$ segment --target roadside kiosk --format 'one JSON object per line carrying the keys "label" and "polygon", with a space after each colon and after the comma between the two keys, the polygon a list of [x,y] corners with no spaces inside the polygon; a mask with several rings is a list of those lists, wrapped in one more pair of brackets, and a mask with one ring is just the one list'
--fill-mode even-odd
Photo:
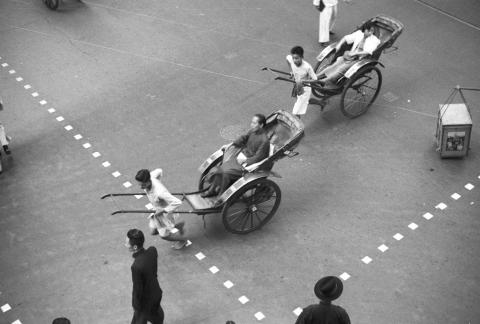
{"label": "roadside kiosk", "polygon": [[[463,95],[462,90],[469,90],[480,91],[480,89],[462,88],[458,85],[449,97],[446,103],[440,106],[438,114],[436,134],[437,146],[437,151],[439,151],[441,158],[458,157],[463,157],[467,155],[470,147],[470,142],[472,126],[472,121],[470,111]],[[451,103],[457,93],[460,93],[463,103]]]}

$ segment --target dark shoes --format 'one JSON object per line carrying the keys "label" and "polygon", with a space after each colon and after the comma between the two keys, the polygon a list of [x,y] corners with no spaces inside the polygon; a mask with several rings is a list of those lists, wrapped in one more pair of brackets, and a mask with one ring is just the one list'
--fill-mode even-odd
{"label": "dark shoes", "polygon": [[214,186],[210,186],[210,188],[205,192],[201,194],[201,197],[205,198],[210,197],[217,196],[218,194],[217,190],[215,189],[218,189]]}
{"label": "dark shoes", "polygon": [[3,149],[6,154],[9,155],[11,154],[11,152],[8,147],[8,145],[3,145]]}
{"label": "dark shoes", "polygon": [[326,47],[329,45],[329,42],[320,42],[319,44],[321,45],[319,46]]}

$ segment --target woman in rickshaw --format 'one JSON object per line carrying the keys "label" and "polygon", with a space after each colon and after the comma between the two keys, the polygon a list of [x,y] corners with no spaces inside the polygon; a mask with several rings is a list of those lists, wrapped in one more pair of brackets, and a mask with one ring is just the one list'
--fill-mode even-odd
{"label": "woman in rickshaw", "polygon": [[208,190],[202,194],[202,197],[210,197],[218,195],[224,192],[233,181],[238,179],[242,176],[245,167],[261,161],[269,156],[270,143],[265,130],[266,120],[265,116],[261,114],[255,114],[252,119],[249,131],[235,140],[231,145],[228,144],[222,147],[225,152],[223,156],[223,160],[222,164],[214,169],[207,180],[210,184]]}
{"label": "woman in rickshaw", "polygon": [[334,86],[340,77],[344,75],[349,68],[359,60],[373,53],[380,43],[380,41],[374,34],[375,27],[373,22],[366,22],[362,28],[350,34],[343,37],[336,46],[336,52],[338,53],[344,44],[352,45],[350,51],[346,51],[342,56],[338,57],[334,63],[328,66],[317,74],[318,78],[317,84],[318,83],[323,86]]}

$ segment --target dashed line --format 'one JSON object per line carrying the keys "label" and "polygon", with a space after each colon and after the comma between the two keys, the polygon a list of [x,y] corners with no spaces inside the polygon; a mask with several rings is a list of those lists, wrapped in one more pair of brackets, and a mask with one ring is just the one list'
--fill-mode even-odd
{"label": "dashed line", "polygon": [[59,122],[64,121],[64,117],[63,116],[60,116],[56,117],[56,120],[59,121]]}
{"label": "dashed line", "polygon": [[9,71],[9,74],[15,74],[16,72],[16,71],[12,69],[12,70]]}
{"label": "dashed line", "polygon": [[192,245],[192,242],[189,240],[188,239],[186,244],[187,248],[188,246]]}
{"label": "dashed line", "polygon": [[22,77],[18,77],[17,76],[16,81],[19,82],[23,81],[23,78]]}
{"label": "dashed line", "polygon": [[299,307],[297,307],[297,308],[293,310],[293,313],[298,317],[303,311],[303,309]]}
{"label": "dashed line", "polygon": [[253,315],[258,319],[256,320],[259,320],[260,321],[264,319],[265,317],[265,316],[262,312],[258,312]]}
{"label": "dashed line", "polygon": [[83,138],[84,137],[80,134],[76,134],[75,136],[74,134],[74,138],[77,140],[79,140]]}
{"label": "dashed line", "polygon": [[145,208],[150,210],[154,209],[153,205],[150,203],[149,203],[145,205]]}
{"label": "dashed line", "polygon": [[24,84],[24,88],[28,90],[29,88],[30,90],[31,86],[30,84],[26,84],[25,86]]}
{"label": "dashed line", "polygon": [[342,273],[339,277],[343,280],[345,281],[347,280],[352,276],[350,275],[346,272]]}
{"label": "dashed line", "polygon": [[389,249],[388,246],[387,246],[384,244],[381,245],[376,248],[382,252],[382,253],[388,250]]}
{"label": "dashed line", "polygon": [[47,101],[46,100],[43,100],[39,101],[39,104],[42,105],[46,105],[47,103]]}
{"label": "dashed line", "polygon": [[122,174],[118,171],[116,171],[112,173],[112,176],[116,178],[120,176]]}
{"label": "dashed line", "polygon": [[92,156],[95,158],[97,158],[101,156],[102,155],[98,152],[94,152],[93,154],[92,152]]}
{"label": "dashed line", "polygon": [[136,200],[137,199],[140,199],[144,197],[141,195],[135,195]]}
{"label": "dashed line", "polygon": [[199,260],[201,260],[205,258],[206,257],[202,252],[198,252],[200,253],[195,254],[195,257]]}
{"label": "dashed line", "polygon": [[33,92],[31,95],[34,97],[38,97],[39,96],[38,92]]}
{"label": "dashed line", "polygon": [[50,108],[46,110],[50,113],[50,114],[55,112],[56,110],[54,108]]}
{"label": "dashed line", "polygon": [[472,190],[474,187],[475,186],[470,183],[467,183],[464,187],[468,190]]}
{"label": "dashed line", "polygon": [[229,280],[226,281],[222,284],[228,289],[232,288],[234,286],[233,282],[232,282]]}
{"label": "dashed line", "polygon": [[8,63],[4,63],[3,62],[2,67],[6,67],[9,66]]}
{"label": "dashed line", "polygon": [[397,233],[392,237],[396,240],[399,241],[405,237],[401,234],[399,233]]}
{"label": "dashed line", "polygon": [[373,259],[368,256],[366,256],[360,260],[362,261],[362,262],[366,264],[369,264],[372,260]]}
{"label": "dashed line", "polygon": [[63,128],[65,128],[65,130],[69,131],[73,129],[74,128],[70,125],[67,125]]}
{"label": "dashed line", "polygon": [[239,303],[245,304],[250,300],[245,296],[244,295],[240,297],[237,299],[241,302]]}
{"label": "dashed line", "polygon": [[132,186],[132,184],[128,181],[127,181],[123,183],[123,186],[126,188],[128,188]]}
{"label": "dashed line", "polygon": [[18,319],[13,322],[11,323],[14,324],[22,324],[22,322]]}
{"label": "dashed line", "polygon": [[82,146],[86,149],[90,148],[92,145],[91,144],[87,142],[88,143],[84,143]]}
{"label": "dashed line", "polygon": [[460,194],[456,193],[455,193],[451,195],[451,198],[455,200],[457,200],[462,196]]}
{"label": "dashed line", "polygon": [[219,271],[218,267],[214,266],[213,266],[209,268],[209,270],[212,274],[216,274],[218,271],[219,273]]}
{"label": "dashed line", "polygon": [[429,220],[435,216],[430,213],[428,212],[424,214],[421,216],[427,220]]}
{"label": "dashed line", "polygon": [[411,223],[407,226],[412,230],[414,230],[418,228],[418,225],[417,224],[412,222],[413,223]]}
{"label": "dashed line", "polygon": [[444,203],[442,202],[438,204],[434,207],[437,209],[443,210],[447,208],[447,205]]}
{"label": "dashed line", "polygon": [[1,306],[2,313],[3,311],[4,313],[10,310],[11,310],[11,306],[7,303],[8,304],[4,304],[3,306]]}
{"label": "dashed line", "polygon": [[103,167],[107,168],[108,167],[111,165],[110,162],[106,161],[102,163]]}

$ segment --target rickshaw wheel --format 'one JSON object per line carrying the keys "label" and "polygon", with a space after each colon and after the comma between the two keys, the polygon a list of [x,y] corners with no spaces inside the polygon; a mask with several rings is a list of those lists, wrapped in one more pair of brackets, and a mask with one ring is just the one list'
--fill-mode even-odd
{"label": "rickshaw wheel", "polygon": [[368,66],[359,70],[352,78],[348,80],[344,87],[341,98],[341,110],[344,115],[350,118],[355,118],[365,113],[375,100],[380,90],[382,83],[382,76],[380,70],[375,66]]}
{"label": "rickshaw wheel", "polygon": [[[334,58],[336,53],[335,51],[331,51],[322,61],[318,61],[314,68],[315,75],[316,74],[317,74],[329,65],[332,64]],[[312,87],[312,93],[317,97],[323,97],[323,95]]]}
{"label": "rickshaw wheel", "polygon": [[276,183],[265,178],[261,178],[252,182],[241,188],[227,201],[222,210],[223,223],[225,227],[229,232],[237,234],[247,234],[260,228],[266,224],[274,215],[281,201],[281,193],[280,189]]}
{"label": "rickshaw wheel", "polygon": [[45,3],[48,8],[52,10],[56,10],[59,6],[60,0],[44,0]]}

